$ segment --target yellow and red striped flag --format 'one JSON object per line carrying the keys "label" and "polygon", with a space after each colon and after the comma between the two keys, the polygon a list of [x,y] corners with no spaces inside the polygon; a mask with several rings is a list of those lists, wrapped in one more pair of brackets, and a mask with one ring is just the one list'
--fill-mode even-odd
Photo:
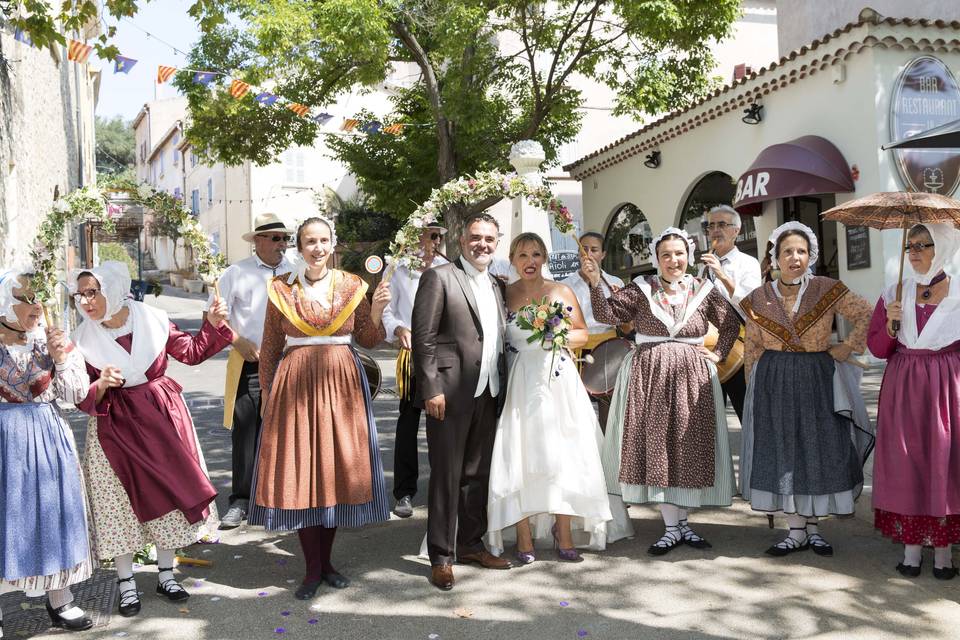
{"label": "yellow and red striped flag", "polygon": [[86,63],[94,47],[72,39],[68,40],[67,54],[68,60],[76,62],[81,64]]}
{"label": "yellow and red striped flag", "polygon": [[399,135],[402,131],[405,125],[401,123],[395,123],[382,129],[383,132],[393,135]]}
{"label": "yellow and red striped flag", "polygon": [[341,130],[346,132],[351,131],[361,122],[357,119],[345,119],[341,126]]}
{"label": "yellow and red striped flag", "polygon": [[233,97],[237,99],[241,98],[248,93],[250,89],[250,85],[240,80],[235,79],[231,83],[229,92]]}
{"label": "yellow and red striped flag", "polygon": [[176,67],[160,65],[158,66],[157,81],[158,84],[164,84],[176,73],[177,69]]}
{"label": "yellow and red striped flag", "polygon": [[302,117],[309,113],[309,107],[298,103],[290,103],[286,107],[298,115]]}

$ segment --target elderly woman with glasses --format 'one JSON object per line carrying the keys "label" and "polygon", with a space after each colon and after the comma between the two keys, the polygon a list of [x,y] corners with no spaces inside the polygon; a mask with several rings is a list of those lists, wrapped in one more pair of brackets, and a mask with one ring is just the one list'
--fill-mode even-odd
{"label": "elderly woman with glasses", "polygon": [[214,517],[216,491],[209,481],[195,429],[181,393],[182,387],[166,375],[168,356],[188,365],[197,365],[229,345],[234,335],[225,323],[225,306],[219,298],[209,309],[199,334],[192,335],[179,330],[160,309],[128,299],[131,281],[126,265],[109,260],[96,268],[80,272],[70,283],[77,305],[84,319],[71,336],[85,359],[92,386],[77,407],[92,416],[87,431],[84,468],[92,512],[96,558],[115,560],[120,590],[119,611],[123,616],[135,616],[141,607],[132,570],[133,553],[151,543],[157,544],[158,573],[157,594],[175,602],[190,596],[173,578],[174,549],[196,543],[200,526]]}
{"label": "elderly woman with glasses", "polygon": [[950,224],[926,224],[912,227],[906,249],[915,275],[903,281],[902,302],[896,302],[896,285],[889,288],[876,304],[868,336],[868,345],[873,354],[888,361],[879,395],[877,444],[874,460],[873,502],[875,511],[875,525],[882,535],[904,545],[904,559],[895,567],[902,576],[913,577],[920,575],[922,547],[931,546],[934,550],[933,577],[949,581],[959,573],[951,561],[951,545],[960,542],[960,362],[960,281],[948,276],[942,268],[960,247],[960,232]]}
{"label": "elderly woman with glasses", "polygon": [[[60,330],[48,327],[46,333],[38,329],[43,312],[31,292],[28,274],[15,270],[0,274],[0,593],[19,590],[31,595],[47,594],[46,608],[53,624],[72,631],[88,629],[94,624],[74,602],[70,586],[91,577],[93,565],[89,547],[83,483],[73,435],[60,414],[56,401],[78,402],[86,393],[88,384],[81,357]],[[0,613],[0,638],[3,634],[3,621]]]}

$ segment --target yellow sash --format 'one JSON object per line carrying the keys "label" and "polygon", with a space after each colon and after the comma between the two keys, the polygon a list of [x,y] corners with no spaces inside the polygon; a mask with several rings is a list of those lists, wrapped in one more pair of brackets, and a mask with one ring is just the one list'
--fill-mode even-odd
{"label": "yellow sash", "polygon": [[410,350],[404,348],[400,348],[396,363],[396,376],[397,392],[400,399],[408,399],[408,395],[410,391],[410,381],[412,377],[412,359]]}
{"label": "yellow sash", "polygon": [[[308,336],[328,336],[333,334],[341,328],[363,299],[368,288],[368,284],[358,277],[338,270],[333,270],[331,277],[334,280],[331,285],[331,290],[336,287],[336,279],[343,280],[349,276],[357,279],[360,283],[352,298],[345,304],[343,309],[333,318],[329,324],[322,328],[318,328],[310,324],[300,317],[297,312],[276,289],[276,282],[272,282],[268,289],[268,298],[287,320],[303,333]],[[295,285],[299,284],[298,280]]]}
{"label": "yellow sash", "polygon": [[223,424],[225,428],[232,429],[235,404],[239,383],[242,372],[244,360],[237,349],[233,348],[228,355],[225,384]]}

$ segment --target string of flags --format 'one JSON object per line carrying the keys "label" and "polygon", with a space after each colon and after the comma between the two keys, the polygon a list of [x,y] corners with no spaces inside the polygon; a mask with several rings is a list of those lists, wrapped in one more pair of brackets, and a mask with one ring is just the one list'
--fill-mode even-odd
{"label": "string of flags", "polygon": [[[221,76],[229,80],[228,93],[235,99],[242,99],[255,90],[254,100],[263,107],[272,107],[278,103],[298,116],[311,120],[319,126],[324,126],[335,119],[336,115],[323,111],[315,113],[312,107],[286,99],[269,91],[256,89],[246,82],[216,71],[187,69],[166,65],[158,65],[156,75],[156,84],[166,84],[179,72],[190,72],[195,83],[207,86]],[[361,132],[367,135],[374,135],[382,133],[399,136],[406,127],[433,125],[394,122],[387,125],[377,120],[364,121],[354,118],[343,118],[339,126],[341,132]],[[86,63],[93,51],[92,46],[71,38],[66,38],[68,60],[81,64]],[[139,61],[127,56],[117,55],[113,62],[113,74],[129,74]],[[17,28],[14,33],[15,39],[29,46],[35,46],[28,34]]]}

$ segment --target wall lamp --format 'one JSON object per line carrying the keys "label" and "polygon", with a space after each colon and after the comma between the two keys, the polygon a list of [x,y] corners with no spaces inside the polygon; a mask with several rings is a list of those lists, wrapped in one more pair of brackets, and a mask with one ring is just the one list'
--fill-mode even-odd
{"label": "wall lamp", "polygon": [[745,115],[741,118],[744,123],[754,125],[759,124],[762,120],[762,113],[763,105],[756,103],[752,103],[748,108],[743,111]]}
{"label": "wall lamp", "polygon": [[653,151],[653,152],[646,156],[646,160],[644,161],[644,165],[649,168],[654,169],[658,168],[661,163],[661,152],[658,150]]}

